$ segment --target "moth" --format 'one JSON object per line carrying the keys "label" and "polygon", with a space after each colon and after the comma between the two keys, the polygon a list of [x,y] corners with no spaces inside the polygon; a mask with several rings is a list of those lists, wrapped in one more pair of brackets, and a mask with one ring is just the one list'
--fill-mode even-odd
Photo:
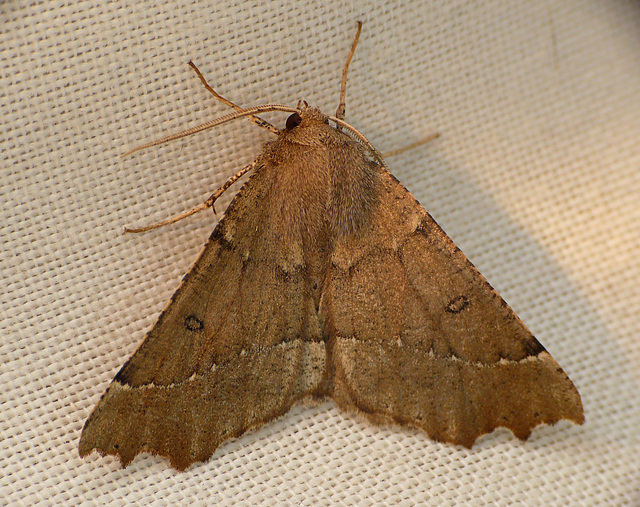
{"label": "moth", "polygon": [[[277,135],[250,165],[233,177],[203,205],[176,218],[213,206],[218,196],[244,173],[254,171],[230,205],[164,311],[132,357],[118,373],[84,426],[79,446],[82,457],[96,449],[103,455],[116,455],[125,467],[141,451],[167,457],[173,467],[182,471],[194,463],[208,459],[221,444],[286,413],[294,404],[331,398],[345,411],[362,415],[374,423],[406,425],[422,429],[433,440],[471,447],[478,437],[502,426],[526,440],[537,425],[566,419],[582,425],[584,417],[580,395],[564,371],[415,198],[391,175],[378,151],[360,133],[344,121],[346,73],[360,33],[360,25],[343,72],[340,103],[335,118],[301,102],[297,108],[274,105],[243,109],[219,96],[197,72],[209,90],[236,110],[233,114],[141,147],[160,143],[244,116]],[[256,113],[277,110],[291,113],[282,131],[258,117]]]}

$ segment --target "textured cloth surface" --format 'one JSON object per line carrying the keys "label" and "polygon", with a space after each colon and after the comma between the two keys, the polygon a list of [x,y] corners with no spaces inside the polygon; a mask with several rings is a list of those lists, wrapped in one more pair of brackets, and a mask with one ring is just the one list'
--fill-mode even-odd
{"label": "textured cloth surface", "polygon": [[[0,502],[78,505],[85,503],[297,505],[373,504],[494,505],[640,505],[640,267],[640,5],[634,1],[490,2],[347,1],[247,2],[180,0],[164,2],[18,1],[0,2],[1,191],[2,215],[0,382]],[[243,106],[274,102],[294,106],[301,98],[333,115],[337,105],[340,74],[359,19],[366,22],[349,78],[346,117],[382,151],[395,149],[437,131],[439,140],[388,160],[389,168],[430,212],[533,331],[580,389],[587,421],[581,428],[567,422],[537,429],[525,444],[503,429],[482,438],[472,450],[435,443],[421,431],[374,426],[343,413],[330,401],[314,407],[297,407],[277,421],[222,446],[211,459],[179,474],[162,459],[142,454],[125,470],[111,457],[78,458],[77,446],[82,426],[109,383],[158,316],[216,223],[211,211],[144,235],[123,235],[122,226],[153,223],[201,203],[231,174],[252,160],[269,134],[244,120],[121,159],[118,155],[140,143],[229,112],[204,89],[187,64],[191,58],[220,93]],[[219,213],[230,202],[232,191],[217,206]],[[286,114],[266,116],[282,126]]]}

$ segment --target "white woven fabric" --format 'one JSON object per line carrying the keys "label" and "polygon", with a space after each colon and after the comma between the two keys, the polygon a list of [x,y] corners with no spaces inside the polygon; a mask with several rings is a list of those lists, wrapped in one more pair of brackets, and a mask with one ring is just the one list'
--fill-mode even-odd
{"label": "white woven fabric", "polygon": [[[33,504],[334,505],[338,504],[529,505],[640,505],[640,140],[640,12],[637,2],[582,0],[550,2],[358,0],[249,2],[188,0],[111,2],[93,0],[24,2],[0,1],[0,128],[2,221],[0,379],[0,503]],[[586,424],[580,428],[567,422],[537,429],[525,444],[503,430],[482,438],[472,451],[432,442],[421,431],[375,427],[343,413],[332,403],[296,408],[276,422],[221,447],[210,460],[179,474],[162,459],[143,454],[124,470],[114,458],[78,458],[77,446],[82,426],[107,386],[157,317],[216,223],[210,212],[144,235],[123,235],[122,226],[152,223],[199,204],[229,176],[251,161],[269,135],[245,120],[122,159],[118,156],[134,145],[229,112],[209,95],[186,64],[192,58],[219,92],[244,106],[275,102],[294,106],[302,98],[332,114],[337,106],[340,73],[359,19],[366,22],[349,78],[346,117],[382,151],[397,148],[438,130],[440,139],[388,161],[392,171],[418,198],[535,333],[576,384],[585,402]],[[281,126],[287,115],[273,114],[268,117]]]}

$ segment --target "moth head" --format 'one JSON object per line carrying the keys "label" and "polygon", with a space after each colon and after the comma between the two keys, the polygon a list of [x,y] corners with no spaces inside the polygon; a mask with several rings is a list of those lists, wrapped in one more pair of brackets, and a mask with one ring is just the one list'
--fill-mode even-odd
{"label": "moth head", "polygon": [[329,116],[322,113],[319,109],[311,107],[304,103],[302,106],[298,105],[297,111],[291,114],[286,120],[285,129],[281,131],[280,140],[300,145],[311,146],[323,145],[324,141],[333,129],[329,124]]}
{"label": "moth head", "polygon": [[292,133],[297,130],[305,130],[309,128],[313,129],[314,126],[327,125],[329,122],[329,117],[316,108],[311,107],[305,102],[299,102],[297,107],[298,111],[292,114],[287,118],[285,126],[285,133]]}

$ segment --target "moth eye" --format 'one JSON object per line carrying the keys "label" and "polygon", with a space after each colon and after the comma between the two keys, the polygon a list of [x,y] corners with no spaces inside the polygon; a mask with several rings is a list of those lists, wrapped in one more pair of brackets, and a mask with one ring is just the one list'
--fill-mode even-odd
{"label": "moth eye", "polygon": [[286,123],[286,128],[287,130],[291,130],[301,124],[302,119],[300,115],[297,113],[293,113],[287,118]]}

